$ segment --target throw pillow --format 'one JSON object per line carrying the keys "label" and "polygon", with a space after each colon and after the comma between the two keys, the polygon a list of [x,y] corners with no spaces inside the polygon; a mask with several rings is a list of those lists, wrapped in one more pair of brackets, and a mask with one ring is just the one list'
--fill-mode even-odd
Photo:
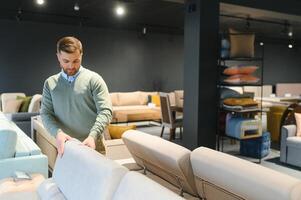
{"label": "throw pillow", "polygon": [[136,125],[124,126],[113,125],[109,125],[108,128],[110,135],[112,139],[119,139],[121,138],[123,133],[128,130],[136,129]]}
{"label": "throw pillow", "polygon": [[241,33],[232,29],[229,29],[230,37],[230,46],[231,44],[230,53],[230,57],[254,57],[254,47],[255,35],[250,33]]}
{"label": "throw pillow", "polygon": [[223,101],[225,105],[232,106],[245,106],[243,107],[257,106],[258,104],[257,102],[250,98],[228,98]]}
{"label": "throw pillow", "polygon": [[14,99],[6,101],[6,106],[4,110],[2,111],[5,113],[17,113],[19,110],[23,101],[21,100],[17,100]]}
{"label": "throw pillow", "polygon": [[260,79],[256,77],[251,75],[244,75],[240,74],[238,75],[234,75],[229,77],[224,80],[224,82],[231,84],[249,84],[253,83],[253,84],[258,82],[259,80]]}
{"label": "throw pillow", "polygon": [[152,103],[156,105],[156,106],[160,106],[160,96],[158,95],[153,95],[151,96],[152,102]]}
{"label": "throw pillow", "polygon": [[234,67],[229,67],[224,70],[223,73],[223,74],[228,75],[247,74],[245,75],[250,74],[251,74],[255,72],[256,71],[258,67],[256,66],[232,66]]}
{"label": "throw pillow", "polygon": [[21,100],[20,99],[22,100],[21,108],[20,106],[19,112],[28,112],[29,105],[32,98],[32,96],[20,97],[22,96],[17,96],[17,100]]}
{"label": "throw pillow", "polygon": [[297,127],[297,131],[296,136],[301,137],[301,113],[294,113],[295,118]]}

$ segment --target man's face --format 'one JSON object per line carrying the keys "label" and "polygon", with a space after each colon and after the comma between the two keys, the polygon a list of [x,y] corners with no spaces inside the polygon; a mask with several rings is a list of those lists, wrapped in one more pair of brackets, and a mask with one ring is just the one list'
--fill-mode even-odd
{"label": "man's face", "polygon": [[77,51],[73,53],[69,53],[62,51],[58,52],[57,55],[58,60],[60,64],[60,66],[63,70],[68,76],[72,76],[76,74],[78,71],[81,65],[82,57],[82,55],[78,49]]}

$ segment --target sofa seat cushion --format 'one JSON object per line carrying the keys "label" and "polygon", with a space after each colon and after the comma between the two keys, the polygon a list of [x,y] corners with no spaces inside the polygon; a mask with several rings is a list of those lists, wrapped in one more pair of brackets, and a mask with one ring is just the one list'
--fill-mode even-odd
{"label": "sofa seat cushion", "polygon": [[124,133],[122,137],[123,140],[136,162],[139,165],[143,167],[173,184],[180,187],[179,182],[185,191],[191,194],[196,194],[196,190],[194,182],[193,177],[192,171],[190,163],[190,150],[156,136],[149,135],[140,131],[133,130],[129,130]]}
{"label": "sofa seat cushion", "polygon": [[300,148],[301,150],[301,137],[288,137],[286,143],[287,141],[287,146],[289,147]]}
{"label": "sofa seat cushion", "polygon": [[[299,199],[301,195],[301,184],[300,180],[279,172],[267,168],[251,162],[220,152],[205,147],[201,147],[194,150],[191,154],[191,161],[194,174],[196,179],[196,183],[198,187],[198,191],[200,195],[212,195],[206,189],[208,184],[204,185],[197,182],[203,180],[210,184],[220,188],[225,193],[231,193],[244,198],[241,199],[271,199],[275,200],[292,199]],[[204,197],[210,200],[210,197],[206,196]]]}
{"label": "sofa seat cushion", "polygon": [[0,120],[0,159],[2,159],[14,157],[16,149],[17,138],[17,134],[15,131],[6,120]]}
{"label": "sofa seat cushion", "polygon": [[175,200],[183,200],[183,198],[157,183],[141,174],[137,172],[128,172],[124,177],[121,181],[121,182],[117,190],[114,195],[113,200],[142,200],[140,199],[147,200],[166,200],[170,199]]}
{"label": "sofa seat cushion", "polygon": [[38,188],[37,192],[41,200],[66,200],[65,196],[63,194],[59,189],[55,182],[54,182],[53,178],[49,178],[42,182]]}
{"label": "sofa seat cushion", "polygon": [[113,161],[106,158],[102,155],[89,147],[82,145],[82,143],[74,139],[65,143],[64,155],[62,157],[58,156],[56,162],[53,174],[53,178],[61,192],[62,192],[67,199],[77,200],[86,199],[92,200],[105,199],[112,199],[113,194],[116,190],[121,179],[126,174],[128,170]]}

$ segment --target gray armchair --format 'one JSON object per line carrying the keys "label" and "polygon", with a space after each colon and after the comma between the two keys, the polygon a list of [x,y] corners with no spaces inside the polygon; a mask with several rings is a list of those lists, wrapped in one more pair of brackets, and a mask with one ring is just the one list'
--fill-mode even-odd
{"label": "gray armchair", "polygon": [[290,164],[296,166],[301,167],[301,137],[297,137],[296,134],[296,125],[286,125],[282,127],[281,132],[281,142],[280,157],[280,161],[284,163]]}

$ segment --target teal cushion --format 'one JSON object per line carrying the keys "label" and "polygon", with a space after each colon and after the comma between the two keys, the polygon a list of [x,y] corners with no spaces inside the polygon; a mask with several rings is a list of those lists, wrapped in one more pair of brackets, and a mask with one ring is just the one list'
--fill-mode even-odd
{"label": "teal cushion", "polygon": [[17,138],[17,134],[14,130],[9,128],[10,127],[3,127],[1,128],[0,129],[0,159],[2,159],[14,157],[16,145]]}

